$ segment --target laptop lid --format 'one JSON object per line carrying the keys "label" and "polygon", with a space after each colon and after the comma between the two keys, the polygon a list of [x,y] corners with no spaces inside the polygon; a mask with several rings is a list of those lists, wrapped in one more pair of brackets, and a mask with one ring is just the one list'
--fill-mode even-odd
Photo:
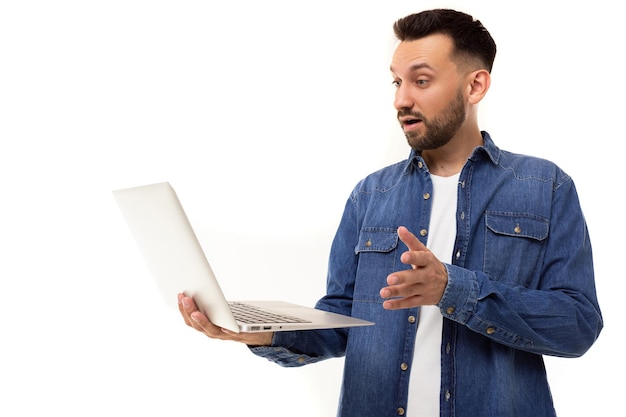
{"label": "laptop lid", "polygon": [[199,309],[215,324],[233,331],[272,331],[360,326],[374,324],[367,321],[280,301],[256,301],[244,302],[280,314],[286,314],[292,316],[302,316],[303,322],[297,323],[249,323],[237,322],[178,198],[172,186],[167,182],[163,182],[113,191],[114,197],[165,302],[172,308],[178,309],[177,294],[183,292],[194,299]]}

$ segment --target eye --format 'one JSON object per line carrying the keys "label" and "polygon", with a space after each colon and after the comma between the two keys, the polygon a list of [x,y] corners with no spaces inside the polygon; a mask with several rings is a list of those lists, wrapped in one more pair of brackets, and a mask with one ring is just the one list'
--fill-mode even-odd
{"label": "eye", "polygon": [[428,80],[424,79],[418,79],[416,82],[417,85],[423,87],[427,85],[428,84]]}
{"label": "eye", "polygon": [[401,81],[399,80],[394,80],[393,82],[392,80],[392,85],[397,88],[401,85]]}

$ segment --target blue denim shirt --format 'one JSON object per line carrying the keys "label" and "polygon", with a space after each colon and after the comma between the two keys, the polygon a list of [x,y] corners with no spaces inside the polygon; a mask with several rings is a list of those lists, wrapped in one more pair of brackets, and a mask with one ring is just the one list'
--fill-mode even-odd
{"label": "blue denim shirt", "polygon": [[[587,229],[572,179],[550,161],[501,151],[483,131],[484,145],[475,149],[460,173],[458,188],[457,231],[452,264],[447,264],[448,285],[438,306],[444,318],[441,351],[441,417],[545,417],[556,416],[541,355],[576,357],[586,352],[598,337],[603,323],[596,296],[591,248]],[[391,417],[405,414],[419,309],[388,311],[383,309],[379,292],[391,272],[411,267],[400,262],[400,255],[407,249],[395,232],[400,225],[406,226],[427,244],[433,188],[428,168],[419,154],[412,151],[409,159],[369,175],[356,186],[349,198],[331,249],[327,282],[327,293],[316,305],[321,309],[346,314],[375,322],[375,326],[347,329],[275,333],[272,346],[251,348],[253,352],[283,366],[298,366],[345,355],[344,376],[338,414],[342,417]]]}

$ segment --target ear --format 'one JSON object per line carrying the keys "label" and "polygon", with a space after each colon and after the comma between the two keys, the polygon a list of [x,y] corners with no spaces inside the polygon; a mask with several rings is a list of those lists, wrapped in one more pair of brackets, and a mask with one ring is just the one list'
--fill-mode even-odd
{"label": "ear", "polygon": [[491,78],[490,74],[487,70],[481,69],[468,74],[468,82],[469,80],[468,88],[469,92],[468,96],[468,100],[470,104],[478,104],[483,98],[486,94],[490,86]]}

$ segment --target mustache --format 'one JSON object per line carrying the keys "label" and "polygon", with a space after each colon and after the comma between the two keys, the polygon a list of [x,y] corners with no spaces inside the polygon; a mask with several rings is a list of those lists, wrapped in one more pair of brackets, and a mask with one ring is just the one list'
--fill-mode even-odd
{"label": "mustache", "polygon": [[418,119],[425,120],[425,118],[423,114],[419,112],[415,112],[410,110],[411,109],[402,109],[398,111],[397,116],[398,119],[409,116]]}

